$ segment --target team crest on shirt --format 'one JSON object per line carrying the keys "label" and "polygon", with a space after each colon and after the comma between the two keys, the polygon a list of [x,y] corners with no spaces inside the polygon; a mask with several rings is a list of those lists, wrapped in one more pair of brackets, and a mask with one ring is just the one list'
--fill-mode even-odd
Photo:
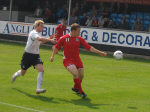
{"label": "team crest on shirt", "polygon": [[77,43],[79,40],[79,38],[76,38]]}

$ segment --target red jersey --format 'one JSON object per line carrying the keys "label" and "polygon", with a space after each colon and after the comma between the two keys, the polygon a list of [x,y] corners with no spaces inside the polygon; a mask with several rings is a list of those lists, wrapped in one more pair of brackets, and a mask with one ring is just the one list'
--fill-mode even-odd
{"label": "red jersey", "polygon": [[56,36],[57,42],[59,39],[59,38],[63,36],[63,32],[66,33],[66,25],[59,24],[56,28],[55,31],[56,29]]}
{"label": "red jersey", "polygon": [[64,54],[64,59],[76,59],[80,58],[79,53],[79,49],[80,45],[81,45],[88,50],[90,50],[91,46],[81,37],[80,36],[72,37],[68,34],[65,35],[58,40],[58,42],[55,47],[59,50],[61,47],[62,46],[63,46]]}
{"label": "red jersey", "polygon": [[93,21],[93,26],[98,26],[98,20],[97,19]]}

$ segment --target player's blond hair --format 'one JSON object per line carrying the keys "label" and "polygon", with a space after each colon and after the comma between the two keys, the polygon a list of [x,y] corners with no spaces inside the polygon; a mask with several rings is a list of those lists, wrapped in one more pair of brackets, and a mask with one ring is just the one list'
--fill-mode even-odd
{"label": "player's blond hair", "polygon": [[40,24],[44,24],[45,23],[41,20],[36,20],[34,24],[34,27],[37,28]]}

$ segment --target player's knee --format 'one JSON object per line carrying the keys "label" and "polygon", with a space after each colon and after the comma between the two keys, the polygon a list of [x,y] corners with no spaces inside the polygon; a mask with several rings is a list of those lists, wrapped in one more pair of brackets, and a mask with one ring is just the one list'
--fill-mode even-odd
{"label": "player's knee", "polygon": [[44,72],[44,70],[43,65],[38,65],[35,67],[38,72]]}
{"label": "player's knee", "polygon": [[37,70],[39,71],[37,72],[44,72],[44,69],[42,68]]}
{"label": "player's knee", "polygon": [[73,74],[74,79],[75,78],[78,78],[78,75],[77,74]]}
{"label": "player's knee", "polygon": [[73,76],[76,77],[78,76],[78,72],[74,71],[72,71]]}

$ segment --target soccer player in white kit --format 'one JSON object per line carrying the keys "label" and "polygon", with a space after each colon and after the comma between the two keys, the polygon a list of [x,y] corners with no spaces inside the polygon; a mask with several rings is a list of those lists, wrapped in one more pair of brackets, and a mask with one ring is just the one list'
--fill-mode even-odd
{"label": "soccer player in white kit", "polygon": [[38,94],[46,92],[46,89],[41,89],[41,87],[43,80],[43,71],[44,73],[43,67],[43,63],[40,58],[39,52],[39,48],[41,43],[50,42],[55,43],[54,39],[47,38],[43,37],[40,36],[40,32],[42,32],[44,27],[44,22],[41,20],[36,20],[34,24],[35,25],[35,29],[34,29],[29,33],[27,43],[25,49],[25,51],[22,57],[21,64],[21,70],[19,70],[12,76],[12,80],[10,81],[14,82],[16,78],[22,75],[23,76],[24,76],[26,72],[29,67],[34,66],[34,68],[38,71],[37,82],[37,86],[36,93]]}

